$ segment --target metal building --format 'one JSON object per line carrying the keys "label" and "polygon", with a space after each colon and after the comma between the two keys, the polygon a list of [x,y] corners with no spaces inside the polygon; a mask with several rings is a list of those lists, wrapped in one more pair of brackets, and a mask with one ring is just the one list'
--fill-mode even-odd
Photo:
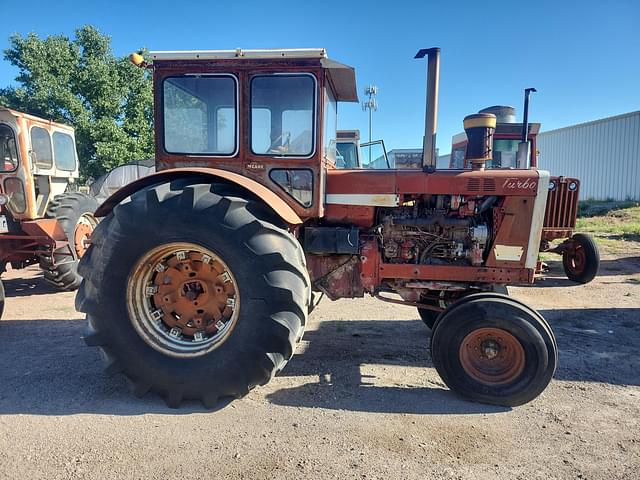
{"label": "metal building", "polygon": [[539,152],[538,164],[541,169],[549,170],[552,175],[561,175],[575,177],[581,179],[580,196],[581,200],[640,200],[640,111],[629,113],[540,133],[537,138],[537,148]]}

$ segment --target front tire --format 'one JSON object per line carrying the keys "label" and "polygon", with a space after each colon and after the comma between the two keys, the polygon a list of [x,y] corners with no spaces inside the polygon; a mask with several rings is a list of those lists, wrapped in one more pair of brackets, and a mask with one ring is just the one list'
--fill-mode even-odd
{"label": "front tire", "polygon": [[[468,290],[470,291],[458,292],[452,292],[453,295],[449,294],[448,296],[446,291],[441,291],[439,295],[440,299],[436,301],[430,300],[423,301],[423,303],[427,303],[445,309],[460,299],[471,294],[476,294],[479,290]],[[431,309],[418,307],[418,312],[423,322],[428,328],[432,330],[442,312]],[[496,284],[492,284],[484,287],[486,292],[491,292],[508,295],[508,291],[506,285]]]}
{"label": "front tire", "polygon": [[533,400],[544,390],[552,378],[557,362],[557,349],[554,336],[548,324],[535,310],[501,295],[484,293],[468,297],[455,304],[441,316],[432,335],[431,348],[434,366],[448,387],[463,396],[479,402],[507,406],[518,406]]}
{"label": "front tire", "polygon": [[68,291],[76,290],[80,285],[82,279],[78,272],[78,261],[86,252],[88,240],[98,222],[93,215],[98,206],[97,200],[93,197],[79,192],[72,192],[56,196],[49,204],[45,217],[57,220],[66,235],[70,248],[62,248],[54,252],[53,256],[40,255],[40,266],[43,271],[45,280],[61,290]]}
{"label": "front tire", "polygon": [[600,262],[600,256],[598,247],[594,239],[590,235],[578,233],[572,236],[570,242],[572,243],[571,247],[564,251],[562,256],[563,260],[563,265],[565,273],[569,279],[577,283],[586,284],[593,280],[597,274]]}
{"label": "front tire", "polygon": [[243,397],[255,386],[267,383],[290,359],[302,335],[307,316],[310,283],[299,242],[287,231],[273,223],[273,216],[260,203],[240,198],[237,190],[221,184],[184,185],[177,182],[152,187],[134,194],[129,202],[119,205],[99,225],[92,236],[92,245],[79,266],[84,279],[76,299],[77,309],[87,313],[89,331],[84,339],[90,345],[100,347],[112,373],[121,371],[132,381],[135,393],[140,396],[150,390],[159,393],[170,407],[177,407],[185,399],[201,400],[206,407],[213,408],[223,399]]}

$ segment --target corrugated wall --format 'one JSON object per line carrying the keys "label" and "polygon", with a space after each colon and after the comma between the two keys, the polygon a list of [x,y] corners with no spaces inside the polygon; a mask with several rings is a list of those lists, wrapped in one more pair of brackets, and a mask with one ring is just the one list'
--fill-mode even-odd
{"label": "corrugated wall", "polygon": [[552,175],[561,175],[579,178],[581,182],[581,199],[608,200],[640,200],[640,111],[630,113],[538,134],[539,167],[550,171]]}

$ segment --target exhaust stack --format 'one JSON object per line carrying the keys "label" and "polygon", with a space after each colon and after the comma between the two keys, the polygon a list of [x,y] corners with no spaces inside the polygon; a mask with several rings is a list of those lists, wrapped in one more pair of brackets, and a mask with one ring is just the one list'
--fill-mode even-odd
{"label": "exhaust stack", "polygon": [[525,91],[524,102],[523,123],[521,136],[521,140],[519,144],[516,159],[517,168],[524,169],[528,168],[529,164],[529,154],[528,131],[529,96],[531,92],[536,92],[536,88],[526,88]]}
{"label": "exhaust stack", "polygon": [[438,103],[439,74],[440,60],[440,48],[435,47],[433,48],[419,50],[414,58],[419,59],[428,56],[427,71],[427,75],[425,125],[425,132],[423,142],[423,157],[422,163],[424,172],[433,172],[436,168],[436,156],[435,152],[437,123]]}

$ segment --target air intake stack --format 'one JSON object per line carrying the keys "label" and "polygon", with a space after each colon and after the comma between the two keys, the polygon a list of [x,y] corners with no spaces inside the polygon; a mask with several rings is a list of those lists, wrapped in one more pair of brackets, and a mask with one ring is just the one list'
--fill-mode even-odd
{"label": "air intake stack", "polygon": [[496,126],[496,115],[489,113],[478,113],[466,116],[464,119],[464,127],[467,137],[467,145],[465,155],[465,164],[471,163],[473,170],[484,170],[487,161],[492,160],[493,142],[493,136]]}

